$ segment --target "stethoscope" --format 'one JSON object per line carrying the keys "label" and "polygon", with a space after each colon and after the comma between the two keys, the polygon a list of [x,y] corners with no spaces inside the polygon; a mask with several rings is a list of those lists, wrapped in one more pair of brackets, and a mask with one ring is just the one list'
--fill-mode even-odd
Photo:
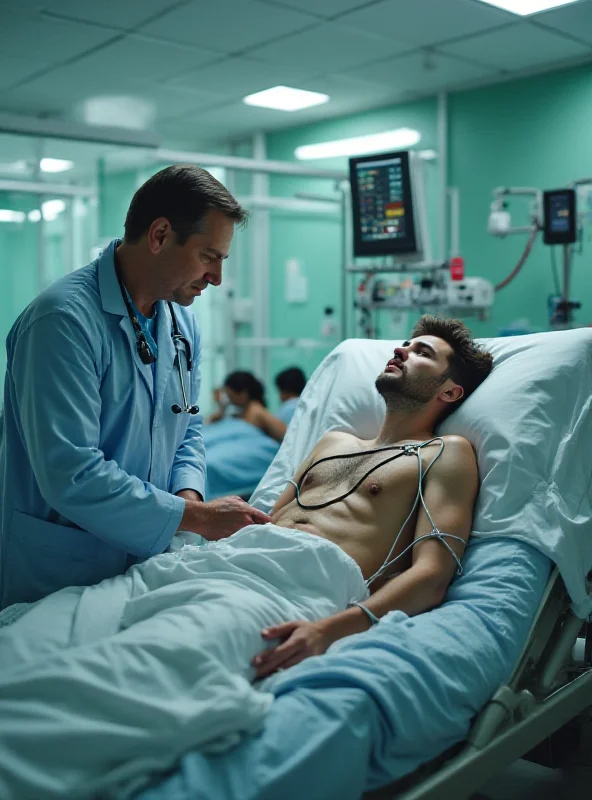
{"label": "stethoscope", "polygon": [[[179,328],[174,310],[171,301],[166,301],[171,315],[172,325],[171,336],[175,350],[174,366],[178,372],[181,390],[183,407],[176,403],[171,406],[171,411],[175,414],[187,413],[193,415],[199,413],[199,407],[195,405],[188,405],[187,395],[180,356],[180,344],[184,345],[187,375],[189,378],[192,367],[192,355],[190,343],[182,334]],[[137,316],[130,302],[129,297],[119,273],[116,268],[117,277],[121,291],[135,335],[137,351],[140,359],[144,365],[150,365],[156,362],[157,358],[150,348]]]}

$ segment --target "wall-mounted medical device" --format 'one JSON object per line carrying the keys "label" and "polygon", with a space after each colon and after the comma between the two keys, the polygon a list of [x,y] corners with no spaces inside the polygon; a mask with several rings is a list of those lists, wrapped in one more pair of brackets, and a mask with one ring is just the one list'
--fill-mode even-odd
{"label": "wall-mounted medical device", "polygon": [[[552,328],[565,328],[575,325],[574,311],[581,307],[581,303],[571,299],[571,277],[574,255],[582,255],[584,246],[584,227],[591,221],[585,208],[590,202],[592,191],[592,178],[581,178],[561,189],[542,191],[536,188],[512,187],[499,187],[495,189],[487,230],[494,236],[503,237],[512,234],[528,234],[529,238],[522,255],[511,273],[495,286],[496,293],[511,283],[527,261],[538,236],[542,230],[544,244],[551,246],[560,245],[562,250],[562,280],[560,281],[553,248],[550,250],[553,275],[556,293],[548,297],[549,323]],[[532,197],[528,225],[513,225],[509,210],[509,198],[519,195]],[[578,211],[578,204],[583,208]],[[573,246],[579,242],[579,247]]]}
{"label": "wall-mounted medical device", "polygon": [[571,188],[543,192],[543,227],[544,243],[548,245],[563,245],[575,243],[577,238],[576,190]]}
{"label": "wall-mounted medical device", "polygon": [[421,228],[416,217],[415,209],[416,201],[414,188],[415,154],[404,151],[353,158],[349,161],[352,198],[354,256],[387,256],[406,255],[419,256],[422,250]]}
{"label": "wall-mounted medical device", "polygon": [[488,281],[479,277],[467,277],[460,281],[449,281],[446,272],[442,271],[434,277],[409,278],[400,276],[388,279],[381,276],[361,283],[358,288],[357,307],[361,309],[387,309],[425,311],[450,313],[455,312],[465,315],[477,315],[482,319],[486,317],[494,301],[494,286]]}

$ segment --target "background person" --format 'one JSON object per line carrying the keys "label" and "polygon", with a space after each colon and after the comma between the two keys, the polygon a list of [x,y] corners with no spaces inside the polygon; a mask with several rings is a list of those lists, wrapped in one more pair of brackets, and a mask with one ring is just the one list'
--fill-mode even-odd
{"label": "background person", "polygon": [[[287,427],[286,423],[270,412],[266,406],[264,385],[249,371],[236,371],[229,374],[225,379],[222,390],[230,406],[234,407],[232,416],[243,420],[260,429],[266,434],[280,443],[285,435]],[[209,423],[219,421],[229,412],[227,406],[218,394],[220,407],[217,412],[208,419]]]}
{"label": "background person", "polygon": [[299,398],[303,391],[306,385],[306,378],[304,373],[299,367],[292,367],[286,369],[278,374],[275,379],[275,384],[279,392],[281,405],[277,415],[286,425],[289,425],[295,411]]}

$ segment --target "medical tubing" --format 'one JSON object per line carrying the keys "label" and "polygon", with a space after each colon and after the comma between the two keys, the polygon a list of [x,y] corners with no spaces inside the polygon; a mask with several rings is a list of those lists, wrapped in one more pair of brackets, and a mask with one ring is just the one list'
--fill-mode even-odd
{"label": "medical tubing", "polygon": [[444,537],[448,537],[456,540],[466,545],[465,540],[460,537],[445,532],[441,532],[435,528],[433,531],[415,539],[395,558],[391,561],[385,564],[372,576],[366,582],[367,586],[378,577],[389,567],[417,544],[421,541],[432,538],[437,538],[448,550],[457,564],[457,574],[461,575],[463,571],[461,562],[458,557],[446,541]]}
{"label": "medical tubing", "polygon": [[360,602],[351,602],[347,604],[347,608],[356,607],[360,608],[366,615],[369,619],[372,625],[378,624],[379,618],[369,609]]}
{"label": "medical tubing", "polygon": [[[457,565],[457,575],[462,574],[463,570],[460,560],[450,545],[446,542],[445,537],[457,540],[464,545],[465,540],[455,535],[439,531],[428,509],[423,496],[423,483],[432,467],[441,456],[445,445],[442,437],[436,437],[420,444],[396,445],[353,453],[330,456],[320,459],[309,466],[302,475],[297,483],[292,480],[287,481],[295,487],[297,505],[304,510],[317,510],[327,507],[343,500],[355,491],[369,475],[377,469],[405,455],[415,455],[418,460],[418,490],[412,508],[399,531],[387,556],[381,567],[365,582],[368,587],[391,566],[419,542],[431,538],[437,538],[451,554]],[[394,450],[403,451],[383,461],[369,469],[352,488],[337,498],[315,505],[303,505],[300,500],[300,490],[302,483],[309,471],[319,464],[325,461],[348,458]],[[420,500],[432,527],[431,532],[415,539],[395,558],[391,559],[392,554],[396,548],[401,535],[416,509]],[[421,457],[420,450],[435,442],[440,442],[439,451],[424,473]],[[368,610],[361,606],[360,607],[368,613]]]}
{"label": "medical tubing", "polygon": [[[413,542],[401,553],[394,559],[390,560],[392,554],[396,548],[400,537],[407,524],[411,518],[420,500],[424,509],[433,528],[433,532],[427,536],[432,536],[439,532],[428,510],[423,497],[422,485],[432,467],[440,457],[444,449],[444,441],[441,436],[435,438],[421,444],[412,446],[408,452],[412,452],[418,459],[418,491],[414,502],[410,512],[399,531],[387,556],[381,567],[365,582],[368,586],[420,540],[418,539]],[[424,473],[419,450],[437,441],[441,442],[439,451]]]}
{"label": "medical tubing", "polygon": [[[355,492],[368,476],[381,467],[409,453],[405,448],[417,447],[417,445],[395,445],[382,448],[373,449],[351,453],[328,456],[320,459],[309,466],[302,475],[297,484],[293,481],[288,481],[296,487],[296,498],[298,506],[304,510],[319,510],[342,501]],[[340,496],[320,504],[310,505],[305,505],[300,502],[300,489],[303,481],[308,473],[315,467],[324,462],[331,460],[351,458],[360,456],[389,451],[398,450],[403,451],[375,465],[363,475],[357,483],[349,490]]]}
{"label": "medical tubing", "polygon": [[496,292],[506,287],[518,274],[528,259],[536,238],[539,232],[539,228],[535,228],[532,233],[523,253],[513,271],[503,280],[493,288]]}

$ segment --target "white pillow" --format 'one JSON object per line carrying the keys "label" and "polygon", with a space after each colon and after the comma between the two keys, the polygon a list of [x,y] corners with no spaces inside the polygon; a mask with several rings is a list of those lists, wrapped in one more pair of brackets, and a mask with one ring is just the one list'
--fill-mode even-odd
{"label": "white pillow", "polygon": [[[592,477],[592,332],[591,328],[480,341],[495,356],[493,373],[461,407],[442,424],[439,433],[464,435],[474,446],[478,457],[481,485],[474,521],[473,536],[506,536],[518,538],[538,548],[558,565],[578,614],[583,617],[592,610],[592,593],[587,592],[586,575],[592,568],[592,516],[591,499]],[[346,430],[366,439],[376,436],[385,414],[384,404],[374,388],[374,381],[399,342],[379,340],[347,340],[327,356],[309,380],[280,449],[250,501],[262,509],[269,510],[297,468],[323,434],[330,429]]]}

